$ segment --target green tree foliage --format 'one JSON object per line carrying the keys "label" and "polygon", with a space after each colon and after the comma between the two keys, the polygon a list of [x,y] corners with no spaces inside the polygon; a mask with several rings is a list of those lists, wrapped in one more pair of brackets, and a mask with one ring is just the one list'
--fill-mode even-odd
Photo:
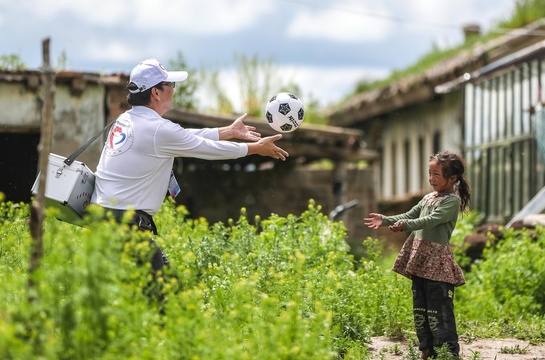
{"label": "green tree foliage", "polygon": [[57,59],[57,64],[56,68],[62,70],[66,69],[67,67],[67,61],[68,59],[67,54],[65,50],[62,50]]}
{"label": "green tree foliage", "polygon": [[14,71],[27,69],[25,64],[22,60],[19,55],[15,54],[9,54],[5,55],[0,55],[0,69],[5,70]]}
{"label": "green tree foliage", "polygon": [[305,117],[304,121],[307,123],[321,125],[327,125],[329,119],[323,114],[321,106],[322,106],[319,100],[311,96],[310,96],[305,99],[304,103],[305,107]]}
{"label": "green tree foliage", "polygon": [[293,82],[291,82],[286,85],[280,88],[279,92],[287,92],[292,93],[300,97],[303,102],[305,109],[305,115],[304,122],[313,124],[326,125],[328,121],[327,117],[323,116],[321,110],[321,105],[318,99],[311,96],[304,96],[303,91],[299,85]]}
{"label": "green tree foliage", "polygon": [[292,93],[300,98],[305,106],[305,123],[326,124],[328,119],[324,116],[320,115],[320,104],[318,99],[309,97],[305,97],[300,85],[282,75],[278,66],[273,63],[272,59],[261,59],[256,55],[249,57],[242,55],[236,55],[237,71],[243,104],[249,115],[255,117],[260,117],[264,116],[264,108],[271,96],[279,92],[287,92]]}
{"label": "green tree foliage", "polygon": [[223,87],[221,83],[219,70],[214,70],[210,71],[203,71],[201,74],[201,78],[208,97],[206,100],[208,109],[203,109],[222,114],[231,114],[235,113],[234,105],[233,104]]}
{"label": "green tree foliage", "polygon": [[242,54],[235,54],[235,60],[239,82],[243,107],[248,112],[249,116],[258,117],[262,116],[264,106],[271,95],[273,84],[278,85],[278,82],[281,78],[278,71],[270,58],[261,60],[256,53],[252,58]]}
{"label": "green tree foliage", "polygon": [[174,108],[193,110],[198,109],[198,103],[196,95],[198,88],[200,75],[198,70],[189,67],[182,52],[178,52],[176,58],[169,61],[169,68],[188,71],[188,78],[183,82],[177,83],[173,97],[173,104]]}

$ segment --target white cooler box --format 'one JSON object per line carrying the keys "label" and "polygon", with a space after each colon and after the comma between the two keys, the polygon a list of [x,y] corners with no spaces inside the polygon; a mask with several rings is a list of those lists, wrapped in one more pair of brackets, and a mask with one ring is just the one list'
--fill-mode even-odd
{"label": "white cooler box", "polygon": [[[82,218],[86,208],[90,203],[91,198],[95,185],[95,175],[84,163],[77,161],[73,161],[70,166],[64,164],[65,157],[50,153],[48,159],[46,188],[45,191],[45,206],[50,207],[59,208],[57,219],[78,225],[82,225]],[[38,194],[39,175],[32,188],[32,194]]]}

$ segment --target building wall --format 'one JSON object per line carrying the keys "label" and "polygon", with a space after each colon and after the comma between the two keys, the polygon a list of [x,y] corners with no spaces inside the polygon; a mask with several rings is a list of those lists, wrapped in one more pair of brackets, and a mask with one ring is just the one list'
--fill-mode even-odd
{"label": "building wall", "polygon": [[[30,191],[38,172],[38,146],[40,142],[41,119],[43,88],[40,84],[40,78],[38,74],[30,72],[23,75],[1,77],[0,82],[0,107],[2,111],[0,115],[0,171],[2,175],[0,181],[0,192],[4,193],[8,201],[29,201]],[[68,157],[104,126],[106,86],[95,82],[79,82],[81,91],[75,91],[74,83],[70,81],[56,81],[53,113],[54,121],[52,131],[51,152]],[[102,145],[98,140],[77,158],[94,170],[96,168]]]}
{"label": "building wall", "polygon": [[[412,198],[414,202],[422,194],[430,190],[427,181],[427,157],[439,149],[448,149],[462,153],[468,165],[467,173],[472,189],[472,208],[484,214],[487,221],[505,224],[517,214],[545,185],[545,160],[539,158],[538,145],[541,140],[536,134],[542,118],[538,112],[543,103],[542,86],[545,81],[545,59],[539,57],[511,66],[506,69],[472,81],[466,85],[429,102],[408,107],[380,118],[381,130],[374,133],[378,138],[377,142],[381,152],[380,195],[379,203],[393,213],[409,210],[411,204],[403,201]],[[396,201],[398,205],[395,209],[391,207]]]}
{"label": "building wall", "polygon": [[[55,100],[53,114],[54,119],[51,152],[64,156],[68,156],[84,144],[88,139],[102,128],[104,123],[105,106],[104,102],[106,91],[105,86],[95,83],[87,83],[84,94],[74,95],[71,83],[57,83],[55,90]],[[0,132],[5,136],[17,133],[28,133],[39,134],[41,125],[41,107],[43,88],[39,86],[30,89],[26,82],[1,82],[0,87],[0,107],[2,111],[0,118]],[[95,169],[102,146],[98,140],[88,148],[78,159],[86,163],[90,168]],[[17,156],[17,153],[13,154],[0,154],[0,157]],[[26,159],[21,159],[22,163]]]}
{"label": "building wall", "polygon": [[[72,95],[70,88],[66,86],[57,86],[55,94],[55,103],[52,148],[52,152],[64,156],[70,155],[90,139],[94,135],[100,131],[104,126],[105,106],[104,102],[106,90],[105,86],[94,83],[88,83],[85,89],[85,96],[76,96]],[[77,159],[83,162],[94,171],[98,162],[103,145],[98,139],[86,149]]]}
{"label": "building wall", "polygon": [[457,152],[462,152],[461,101],[460,92],[456,91],[437,98],[429,102],[404,108],[393,114],[389,114],[381,118],[382,129],[379,134],[380,141],[382,168],[380,175],[380,199],[388,201],[398,199],[404,199],[411,196],[424,193],[430,190],[427,179],[429,156],[441,150],[446,149]]}
{"label": "building wall", "polygon": [[39,129],[41,105],[40,98],[37,94],[36,90],[29,90],[25,82],[7,82],[0,85],[0,107],[2,111],[0,115],[0,131],[5,132],[37,131]]}

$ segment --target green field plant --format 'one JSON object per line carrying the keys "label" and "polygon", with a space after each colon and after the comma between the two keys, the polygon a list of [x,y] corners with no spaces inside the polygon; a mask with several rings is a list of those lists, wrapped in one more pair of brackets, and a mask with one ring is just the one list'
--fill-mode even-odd
{"label": "green field plant", "polygon": [[366,239],[369,256],[357,267],[344,240],[346,233],[342,222],[332,223],[312,201],[303,215],[282,217],[273,214],[269,218],[248,220],[242,208],[240,219],[209,225],[205,219],[190,219],[185,209],[167,201],[156,217],[161,236],[154,238],[169,257],[172,267],[161,280],[165,301],[163,305],[153,301],[142,291],[150,280],[149,266],[141,260],[149,256],[149,234],[129,231],[128,225],[119,226],[112,221],[105,221],[102,209],[91,208],[87,227],[78,227],[58,221],[48,211],[44,229],[44,255],[40,269],[34,277],[36,285],[36,301],[28,303],[27,270],[31,238],[28,229],[28,207],[23,204],[2,204],[5,220],[0,231],[2,242],[0,264],[0,357],[4,359],[249,359],[359,359],[366,356],[370,336],[377,333],[398,332],[410,325],[407,288],[390,273],[377,266],[377,240]]}
{"label": "green field plant", "polygon": [[[137,232],[107,219],[102,209],[91,207],[86,227],[78,227],[56,220],[53,212],[47,211],[44,226],[44,254],[39,270],[33,275],[34,293],[30,294],[28,267],[31,239],[28,226],[29,209],[27,204],[0,203],[0,358],[5,359],[307,359],[371,359],[368,348],[372,336],[384,336],[410,342],[414,341],[410,281],[390,271],[392,256],[383,256],[381,241],[369,238],[362,240],[365,255],[356,263],[345,241],[346,229],[341,222],[331,222],[312,200],[303,214],[248,219],[243,208],[239,218],[211,225],[204,219],[191,219],[184,207],[167,201],[155,218],[161,235],[154,238],[173,263],[155,283],[162,296],[150,297],[146,292],[152,279],[147,260],[151,253],[148,233]],[[510,233],[496,248],[486,250],[484,259],[474,264],[467,276],[468,283],[456,291],[456,308],[461,334],[470,333],[476,336],[516,336],[542,342],[545,327],[543,319],[544,263],[540,256],[543,252],[543,231]]]}

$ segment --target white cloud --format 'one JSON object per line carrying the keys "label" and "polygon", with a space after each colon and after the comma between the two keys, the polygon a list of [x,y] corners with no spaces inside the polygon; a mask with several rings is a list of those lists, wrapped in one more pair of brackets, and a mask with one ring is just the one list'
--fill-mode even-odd
{"label": "white cloud", "polygon": [[388,15],[389,11],[385,7],[378,3],[372,3],[362,4],[361,1],[351,0],[334,2],[326,8],[320,7],[316,9],[308,9],[298,12],[290,24],[288,31],[289,36],[302,38],[325,39],[333,41],[346,42],[375,42],[384,39],[393,29],[391,22],[381,19],[372,17],[372,14],[381,14]]}
{"label": "white cloud", "polygon": [[25,7],[25,11],[29,13],[29,17],[35,17],[47,20],[55,19],[56,17],[73,16],[80,18],[82,21],[102,25],[119,23],[126,13],[127,8],[131,6],[131,1],[127,0],[119,1],[97,0],[80,0],[76,1],[68,0],[57,0],[41,1],[35,0],[33,1],[24,1],[18,2],[18,5]]}
{"label": "white cloud", "polygon": [[133,16],[131,23],[140,28],[177,29],[203,34],[228,33],[251,25],[255,20],[248,13],[254,10],[258,15],[263,7],[259,3],[246,0],[234,0],[230,1],[212,0],[208,1],[194,0],[179,1],[163,0],[138,0],[132,2]]}
{"label": "white cloud", "polygon": [[419,0],[415,1],[411,1],[407,3],[407,17],[414,20],[415,25],[421,24],[424,26],[427,24],[436,24],[443,25],[446,27],[457,24],[462,17],[462,13],[466,13],[467,6],[472,6],[463,0],[443,0],[439,1],[429,0]]}
{"label": "white cloud", "polygon": [[58,17],[74,16],[84,22],[101,26],[122,27],[129,31],[134,30],[140,31],[145,30],[152,32],[159,29],[176,30],[182,30],[201,34],[228,33],[254,25],[262,15],[273,10],[272,3],[268,1],[240,0],[209,0],[205,1],[197,0],[174,1],[170,0],[76,0],[56,0],[40,1],[35,0],[20,2],[32,16],[48,20]]}
{"label": "white cloud", "polygon": [[85,44],[85,48],[82,48],[88,60],[100,62],[118,62],[118,63],[134,61],[134,51],[125,43],[115,40],[108,42],[92,40],[91,42]]}

